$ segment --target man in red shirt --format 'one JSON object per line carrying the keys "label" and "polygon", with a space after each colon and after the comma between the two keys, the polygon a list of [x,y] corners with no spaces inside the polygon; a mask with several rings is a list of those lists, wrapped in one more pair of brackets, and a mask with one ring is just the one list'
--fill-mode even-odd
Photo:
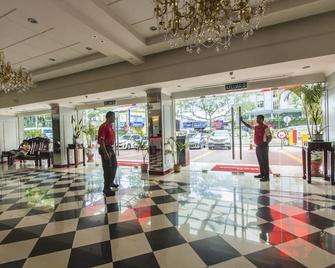
{"label": "man in red shirt", "polygon": [[240,119],[243,124],[247,127],[251,129],[254,129],[254,142],[256,145],[256,154],[258,161],[261,174],[255,176],[255,178],[260,178],[262,182],[269,181],[269,147],[268,145],[272,138],[272,136],[269,127],[265,124],[264,123],[264,116],[262,115],[258,115],[256,119],[258,125],[254,126],[253,126],[245,122],[242,117]]}
{"label": "man in red shirt", "polygon": [[115,144],[115,132],[112,125],[115,121],[115,113],[110,111],[106,113],[106,121],[99,127],[98,136],[98,141],[100,146],[99,151],[102,159],[102,163],[104,176],[104,188],[103,192],[106,196],[114,194],[113,193],[110,188],[111,187],[117,188],[119,186],[114,183],[115,176],[117,168],[117,163],[116,156],[113,149],[113,145]]}

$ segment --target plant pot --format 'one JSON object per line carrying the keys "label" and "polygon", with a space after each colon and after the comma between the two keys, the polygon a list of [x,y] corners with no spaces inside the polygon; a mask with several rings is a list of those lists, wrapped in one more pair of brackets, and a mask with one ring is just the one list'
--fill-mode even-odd
{"label": "plant pot", "polygon": [[141,167],[141,172],[143,173],[147,173],[148,171],[148,164],[142,164]]}
{"label": "plant pot", "polygon": [[312,137],[312,141],[323,141],[323,134],[313,134]]}
{"label": "plant pot", "polygon": [[312,160],[311,163],[311,172],[312,176],[321,176],[322,174],[321,170],[322,164],[322,160]]}
{"label": "plant pot", "polygon": [[77,138],[74,138],[73,136],[73,143],[74,145],[77,144]]}
{"label": "plant pot", "polygon": [[94,153],[92,152],[88,152],[87,154],[87,158],[88,158],[87,162],[94,162]]}
{"label": "plant pot", "polygon": [[176,173],[180,173],[181,169],[181,165],[179,164],[175,164],[174,167],[174,172]]}

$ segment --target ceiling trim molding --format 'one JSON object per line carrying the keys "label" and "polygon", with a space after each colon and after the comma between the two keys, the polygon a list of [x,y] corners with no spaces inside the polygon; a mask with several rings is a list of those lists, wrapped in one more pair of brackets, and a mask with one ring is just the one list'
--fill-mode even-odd
{"label": "ceiling trim molding", "polygon": [[[326,80],[326,76],[322,73],[315,74],[301,76],[289,77],[285,78],[261,81],[253,82],[248,80],[248,88],[245,90],[233,90],[225,91],[225,84],[211,87],[198,88],[193,90],[184,91],[172,93],[172,97],[175,99],[181,99],[195,97],[232,93],[254,90],[268,88],[276,87],[293,85],[298,84],[306,84],[310,83],[323,82]],[[236,81],[237,83],[242,81]]]}

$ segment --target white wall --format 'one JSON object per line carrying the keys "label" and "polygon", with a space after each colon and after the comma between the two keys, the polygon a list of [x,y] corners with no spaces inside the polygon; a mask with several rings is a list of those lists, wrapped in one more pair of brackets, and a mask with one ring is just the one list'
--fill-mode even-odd
{"label": "white wall", "polygon": [[329,141],[335,141],[335,73],[333,73],[333,74],[327,77],[327,81],[328,99],[328,108],[329,112],[327,120],[328,122],[329,128],[328,126],[329,137]]}
{"label": "white wall", "polygon": [[6,151],[18,148],[20,141],[19,142],[18,125],[18,118],[14,116],[0,116],[0,154],[2,151]]}

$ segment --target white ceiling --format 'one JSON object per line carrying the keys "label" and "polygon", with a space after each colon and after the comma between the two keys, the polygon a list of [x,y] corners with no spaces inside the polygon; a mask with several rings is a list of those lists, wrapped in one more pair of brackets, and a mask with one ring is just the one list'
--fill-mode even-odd
{"label": "white ceiling", "polygon": [[[35,81],[39,81],[99,67],[124,61],[130,62],[134,64],[145,64],[145,56],[170,49],[162,37],[161,33],[149,30],[151,26],[156,25],[153,15],[153,0],[6,0],[0,0],[0,50],[4,50],[7,59],[17,66],[21,65],[33,71]],[[335,9],[335,0],[276,0],[271,6],[270,10],[263,22],[263,27],[321,13]],[[35,18],[39,23],[33,24],[27,21],[28,18]],[[93,50],[87,50],[88,46]]]}

